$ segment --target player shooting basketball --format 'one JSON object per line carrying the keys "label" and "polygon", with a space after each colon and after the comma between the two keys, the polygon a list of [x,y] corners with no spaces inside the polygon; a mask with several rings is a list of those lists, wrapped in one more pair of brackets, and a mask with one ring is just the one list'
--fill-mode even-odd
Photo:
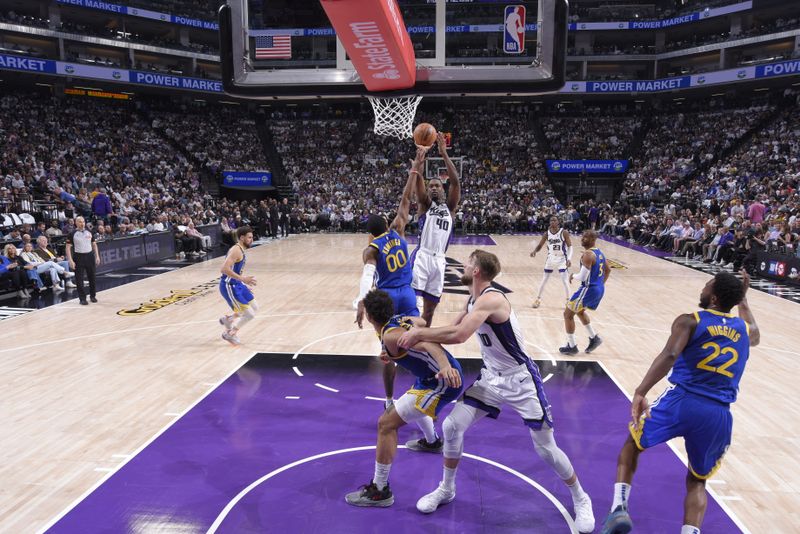
{"label": "player shooting basketball", "polygon": [[427,326],[431,324],[434,312],[440,300],[443,290],[446,265],[445,255],[453,230],[455,214],[461,195],[460,178],[452,161],[448,155],[445,138],[442,133],[438,133],[436,141],[439,152],[445,163],[448,177],[448,190],[446,194],[441,178],[431,178],[426,189],[422,175],[416,174],[415,182],[419,208],[420,243],[412,255],[413,271],[412,287],[425,300],[422,316]]}

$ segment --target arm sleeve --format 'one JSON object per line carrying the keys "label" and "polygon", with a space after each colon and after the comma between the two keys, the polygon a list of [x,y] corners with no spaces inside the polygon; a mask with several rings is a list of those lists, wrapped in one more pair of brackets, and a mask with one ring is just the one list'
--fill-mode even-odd
{"label": "arm sleeve", "polygon": [[364,265],[360,282],[360,288],[358,300],[362,300],[370,290],[373,284],[376,266],[370,263]]}
{"label": "arm sleeve", "polygon": [[581,269],[579,273],[575,276],[575,278],[582,282],[587,281],[590,275],[590,270],[586,268],[586,266],[582,264],[581,265]]}
{"label": "arm sleeve", "polygon": [[573,253],[573,247],[571,246],[567,246],[565,251],[566,259],[571,262]]}

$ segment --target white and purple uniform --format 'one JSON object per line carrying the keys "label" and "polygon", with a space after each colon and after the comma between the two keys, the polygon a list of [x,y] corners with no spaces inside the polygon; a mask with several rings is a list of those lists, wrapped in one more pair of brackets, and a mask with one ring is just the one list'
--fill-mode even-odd
{"label": "white and purple uniform", "polygon": [[439,301],[443,291],[446,262],[445,254],[453,231],[453,220],[448,205],[432,202],[430,207],[424,215],[420,217],[420,242],[413,254],[413,277],[412,286],[418,294],[430,300]]}
{"label": "white and purple uniform", "polygon": [[557,269],[560,272],[565,272],[567,268],[566,263],[567,259],[566,254],[566,243],[563,234],[564,230],[560,229],[555,233],[551,233],[548,227],[547,234],[547,242],[548,252],[543,272],[550,273]]}
{"label": "white and purple uniform", "polygon": [[[536,430],[541,430],[544,424],[553,427],[550,405],[547,400],[543,385],[543,381],[538,367],[525,352],[523,338],[516,315],[511,309],[509,319],[502,323],[484,322],[476,332],[481,348],[483,366],[479,379],[464,391],[464,403],[484,411],[492,418],[498,418],[502,404],[508,404],[520,415],[527,426]],[[500,290],[490,286],[481,293],[496,292],[503,294]],[[474,303],[471,297],[468,304],[468,311],[472,310]]]}

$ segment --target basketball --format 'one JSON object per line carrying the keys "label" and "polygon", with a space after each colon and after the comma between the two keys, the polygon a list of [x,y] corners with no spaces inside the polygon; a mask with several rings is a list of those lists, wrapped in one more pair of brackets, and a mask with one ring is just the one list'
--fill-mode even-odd
{"label": "basketball", "polygon": [[413,133],[415,145],[423,147],[431,147],[436,142],[437,132],[435,127],[428,123],[421,123],[416,126]]}

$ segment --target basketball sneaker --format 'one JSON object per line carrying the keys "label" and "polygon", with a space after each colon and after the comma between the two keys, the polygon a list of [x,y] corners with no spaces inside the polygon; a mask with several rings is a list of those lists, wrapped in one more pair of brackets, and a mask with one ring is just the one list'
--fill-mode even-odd
{"label": "basketball sneaker", "polygon": [[380,491],[372,480],[368,485],[362,486],[359,490],[346,495],[346,501],[349,505],[364,507],[387,507],[393,505],[394,498],[388,484]]}
{"label": "basketball sneaker", "polygon": [[416,506],[418,511],[428,514],[434,512],[440,505],[449,503],[453,501],[455,497],[455,491],[446,490],[440,484],[434,491],[420,498],[417,502]]}
{"label": "basketball sneaker", "polygon": [[537,297],[532,306],[534,308],[539,308],[541,304],[541,299]]}
{"label": "basketball sneaker", "polygon": [[567,345],[564,346],[559,348],[559,352],[562,354],[566,354],[571,355],[577,354],[579,351],[577,345],[573,346]]}
{"label": "basketball sneaker", "polygon": [[221,317],[220,316],[219,323],[226,329],[224,330],[229,331],[232,327],[234,320],[233,316],[226,315]]}
{"label": "basketball sneaker", "polygon": [[581,533],[590,533],[594,531],[595,525],[595,520],[592,508],[592,502],[588,494],[584,493],[580,499],[574,502],[575,522],[577,530]]}
{"label": "basketball sneaker", "polygon": [[602,339],[598,336],[600,335],[595,335],[594,337],[590,338],[589,344],[585,350],[586,353],[590,353],[602,344]]}
{"label": "basketball sneaker", "polygon": [[622,505],[618,505],[606,518],[601,531],[601,534],[628,534],[632,529],[632,522],[628,512]]}
{"label": "basketball sneaker", "polygon": [[437,439],[433,443],[429,443],[424,437],[417,440],[411,440],[405,443],[408,450],[420,452],[441,453],[443,446],[443,442],[442,438],[437,436]]}
{"label": "basketball sneaker", "polygon": [[226,331],[222,333],[222,338],[227,341],[231,344],[235,346],[241,345],[241,342],[237,336]]}

